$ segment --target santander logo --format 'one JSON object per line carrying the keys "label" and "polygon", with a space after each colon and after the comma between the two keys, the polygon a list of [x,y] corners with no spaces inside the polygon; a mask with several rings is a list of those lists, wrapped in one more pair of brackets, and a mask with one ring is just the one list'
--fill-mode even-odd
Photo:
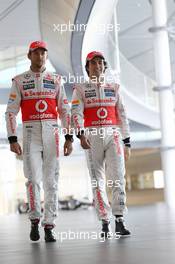
{"label": "santander logo", "polygon": [[47,103],[45,103],[47,102],[43,100],[39,100],[39,102],[38,100],[35,106],[35,107],[37,111],[37,112],[42,113],[46,111],[48,107]]}
{"label": "santander logo", "polygon": [[101,119],[105,119],[107,117],[108,113],[106,109],[102,107],[103,108],[99,108],[97,111],[97,116]]}

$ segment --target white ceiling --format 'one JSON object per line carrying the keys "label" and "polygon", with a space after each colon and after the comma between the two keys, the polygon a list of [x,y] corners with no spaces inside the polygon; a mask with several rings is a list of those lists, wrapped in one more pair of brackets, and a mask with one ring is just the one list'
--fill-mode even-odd
{"label": "white ceiling", "polygon": [[[152,34],[148,30],[152,25],[152,7],[149,0],[119,0],[117,9],[118,11],[118,23],[120,23],[119,41],[120,49],[124,56],[140,70],[153,79],[155,79],[154,67],[153,52],[153,45]],[[173,42],[171,38],[170,47],[172,66],[173,79],[175,80],[175,39]],[[167,5],[168,17],[171,17],[175,10],[175,4],[174,0],[167,0]]]}
{"label": "white ceiling", "polygon": [[[48,14],[44,13],[40,14],[38,0],[0,0],[0,61],[6,64],[9,59],[9,48],[14,47],[19,49],[14,51],[20,53],[19,47],[21,47],[21,53],[25,54],[27,50],[29,42],[41,38],[40,28],[42,29],[42,34],[46,37],[47,32],[46,28],[51,29],[53,23],[57,23],[61,21],[67,21],[69,16],[73,21],[73,15],[76,7],[77,8],[79,1],[68,0],[60,1],[52,0],[52,4],[49,8],[49,15],[53,18],[51,22],[47,23]],[[139,69],[149,76],[154,80],[154,68],[152,42],[152,34],[147,31],[152,25],[152,8],[148,0],[118,0],[118,21],[120,25],[119,39],[120,49],[124,56]],[[56,39],[59,43],[59,45],[56,44],[55,40],[52,42],[53,48],[58,51],[51,57],[57,57],[56,54],[59,54],[59,60],[63,65],[62,61],[71,63],[68,58],[64,56],[61,47],[68,48],[68,52],[65,53],[68,57],[70,50],[70,45],[67,44],[70,40],[70,36],[63,35],[61,39]],[[175,81],[175,41],[171,41],[170,46],[173,78]],[[175,11],[175,4],[174,0],[167,0],[168,10],[168,16],[170,17]],[[43,6],[48,2],[45,0],[40,0],[41,5],[41,9],[43,12]],[[53,15],[55,9],[59,16],[60,17]],[[54,10],[53,8],[58,2],[59,4]],[[41,28],[40,26],[40,19],[43,24]],[[53,39],[53,37],[49,35],[49,39]],[[56,34],[51,34],[56,38]],[[67,10],[65,12],[63,6]],[[65,45],[62,43],[66,42]],[[54,63],[58,66],[56,62]]]}
{"label": "white ceiling", "polygon": [[30,41],[40,38],[39,20],[38,15],[38,0],[0,0],[0,50],[10,47],[15,46],[27,46]]}
{"label": "white ceiling", "polygon": [[58,32],[54,32],[54,28],[53,24],[66,24],[73,23],[78,8],[79,0],[54,0],[50,1],[46,0],[0,0],[0,63],[1,61],[0,69],[13,66],[13,62],[16,57],[26,55],[28,48],[29,42],[39,39],[43,39],[47,41],[49,49],[49,55],[58,72],[61,68],[62,73],[71,72],[71,53],[70,55],[71,47],[71,31],[68,30],[62,34]]}
{"label": "white ceiling", "polygon": [[40,26],[42,37],[47,41],[49,49],[49,57],[57,71],[64,75],[69,72],[70,73],[72,72],[71,61],[71,43],[72,31],[67,26],[67,30],[61,33],[60,31],[56,30],[54,32],[54,23],[56,26],[64,25],[68,25],[75,22],[74,21],[80,1],[78,0],[52,0],[52,4],[51,6],[50,1],[46,0],[40,0],[40,12],[39,17],[41,25]]}

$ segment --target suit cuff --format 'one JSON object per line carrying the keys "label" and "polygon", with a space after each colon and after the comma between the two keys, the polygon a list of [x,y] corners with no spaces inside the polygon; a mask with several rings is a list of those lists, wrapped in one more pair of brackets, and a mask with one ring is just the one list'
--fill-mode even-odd
{"label": "suit cuff", "polygon": [[73,136],[73,135],[66,134],[65,137],[65,139],[70,141],[73,142],[74,141]]}
{"label": "suit cuff", "polygon": [[80,139],[83,134],[84,136],[84,130],[80,130],[76,136],[78,136],[76,137]]}
{"label": "suit cuff", "polygon": [[17,143],[17,136],[11,136],[7,138],[9,139],[8,140],[10,144],[15,143]]}
{"label": "suit cuff", "polygon": [[126,147],[131,147],[130,138],[131,137],[126,137],[128,138],[123,139],[123,142]]}

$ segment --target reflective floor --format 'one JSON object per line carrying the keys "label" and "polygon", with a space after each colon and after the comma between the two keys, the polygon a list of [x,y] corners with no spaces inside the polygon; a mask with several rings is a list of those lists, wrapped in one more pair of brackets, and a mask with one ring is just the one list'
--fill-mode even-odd
{"label": "reflective floor", "polygon": [[[99,236],[100,226],[96,218],[94,210],[86,210],[80,209],[76,211],[61,211],[57,223],[56,233],[59,239],[56,243],[45,244],[43,237],[43,231],[41,227],[41,241],[33,243],[28,239],[29,228],[30,226],[26,215],[9,215],[0,217],[0,263],[7,264],[33,264],[57,264],[86,264],[99,263],[140,264],[159,264],[174,264],[175,258],[175,211],[170,210],[163,204],[157,204],[157,205],[137,207],[130,207],[127,217],[127,225],[132,232],[132,236],[129,238],[118,239],[114,237],[107,241],[103,241]],[[112,228],[114,232],[114,223],[112,223]]]}

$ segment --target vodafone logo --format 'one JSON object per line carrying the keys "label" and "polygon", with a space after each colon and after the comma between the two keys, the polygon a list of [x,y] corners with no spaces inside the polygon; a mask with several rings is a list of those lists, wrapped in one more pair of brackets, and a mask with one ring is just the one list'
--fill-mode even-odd
{"label": "vodafone logo", "polygon": [[101,119],[105,119],[107,117],[108,113],[106,109],[104,108],[99,108],[97,111],[97,116]]}
{"label": "vodafone logo", "polygon": [[37,102],[35,106],[35,107],[37,111],[37,112],[42,113],[46,111],[48,107],[47,103],[43,100],[41,100],[37,101]]}

